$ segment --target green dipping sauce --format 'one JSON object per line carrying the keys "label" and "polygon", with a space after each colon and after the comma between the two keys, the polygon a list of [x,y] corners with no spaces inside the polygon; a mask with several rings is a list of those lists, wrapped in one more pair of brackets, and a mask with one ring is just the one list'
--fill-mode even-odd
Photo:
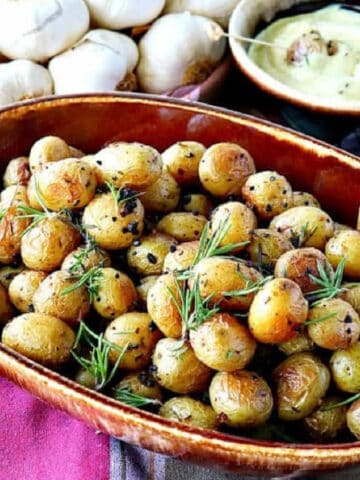
{"label": "green dipping sauce", "polygon": [[279,20],[271,24],[255,38],[275,44],[280,48],[252,44],[249,50],[249,56],[257,65],[276,79],[285,84],[306,94],[325,98],[335,103],[352,103],[360,101],[360,13],[340,8],[340,5],[333,5],[314,12],[290,17]]}

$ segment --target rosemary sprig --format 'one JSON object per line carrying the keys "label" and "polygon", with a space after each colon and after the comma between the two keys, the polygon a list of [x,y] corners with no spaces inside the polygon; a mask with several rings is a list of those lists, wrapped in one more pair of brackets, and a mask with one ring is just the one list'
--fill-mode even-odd
{"label": "rosemary sprig", "polygon": [[211,222],[208,222],[205,226],[199,240],[199,248],[196,256],[194,260],[193,265],[194,267],[201,260],[205,258],[210,258],[214,256],[224,255],[233,251],[238,248],[242,247],[250,243],[249,241],[234,243],[223,246],[220,245],[227,234],[231,226],[230,216],[229,215],[220,223],[219,227],[213,235],[210,235]]}
{"label": "rosemary sprig", "polygon": [[315,319],[306,321],[302,324],[306,326],[310,325],[314,325],[322,322],[337,315],[338,312],[331,312]]}
{"label": "rosemary sprig", "polygon": [[309,222],[306,222],[304,226],[301,227],[300,233],[297,232],[292,229],[290,231],[290,241],[296,249],[297,248],[301,248],[304,244],[307,241],[312,237],[317,229],[317,227],[316,226],[309,230]]}
{"label": "rosemary sprig", "polygon": [[248,295],[254,293],[258,292],[265,284],[273,278],[273,276],[268,276],[256,281],[252,281],[252,280],[246,277],[239,272],[239,274],[246,282],[245,287],[237,290],[227,291],[222,292],[224,297],[240,297]]}
{"label": "rosemary sprig", "polygon": [[142,194],[138,192],[136,192],[126,187],[121,187],[117,189],[112,182],[105,182],[105,184],[113,197],[116,210],[120,205],[121,205],[129,201],[133,200],[137,198]]}
{"label": "rosemary sprig", "polygon": [[320,410],[323,411],[327,411],[331,410],[344,406],[348,405],[359,399],[360,399],[360,392],[359,392],[348,398],[340,402],[324,407],[320,407]]}
{"label": "rosemary sprig", "polygon": [[89,256],[91,252],[101,252],[101,250],[98,246],[95,240],[87,233],[85,247],[79,248],[78,253],[73,255],[74,261],[72,265],[70,266],[69,270],[72,275],[78,274],[79,275],[85,272],[84,262]]}
{"label": "rosemary sprig", "polygon": [[203,299],[200,293],[199,279],[195,278],[192,289],[188,288],[185,281],[181,287],[177,278],[175,281],[176,287],[176,292],[180,298],[180,302],[175,294],[168,286],[168,291],[179,313],[182,320],[182,337],[185,338],[187,330],[195,330],[203,323],[218,312],[220,310],[216,305],[210,308],[209,304],[214,294],[212,294]]}
{"label": "rosemary sprig", "polygon": [[[72,352],[73,357],[80,365],[83,368],[91,374],[95,380],[95,390],[99,391],[106,387],[113,379],[115,374],[122,359],[128,348],[129,344],[128,343],[122,348],[109,342],[103,338],[103,332],[99,336],[95,333],[81,320],[79,329]],[[90,349],[90,353],[89,358],[79,356],[75,351],[80,342],[84,342]],[[112,369],[109,360],[109,354],[111,349],[116,350],[119,354],[117,359]]]}
{"label": "rosemary sprig", "polygon": [[115,389],[115,399],[124,403],[132,407],[140,408],[145,406],[154,405],[161,405],[161,402],[159,400],[150,398],[134,393],[128,386],[124,386],[117,389]]}
{"label": "rosemary sprig", "polygon": [[306,294],[307,298],[312,305],[316,305],[323,300],[329,300],[337,296],[342,293],[344,289],[341,285],[342,285],[346,257],[344,256],[340,261],[335,271],[335,272],[330,268],[327,272],[321,263],[322,262],[317,261],[317,267],[319,274],[320,278],[313,275],[309,273],[309,278],[315,283],[322,287]]}
{"label": "rosemary sprig", "polygon": [[62,290],[61,295],[65,295],[70,293],[83,286],[86,286],[90,297],[90,303],[97,297],[98,293],[99,285],[99,280],[104,276],[101,270],[103,266],[103,261],[97,266],[93,267],[86,272],[82,274],[72,275],[68,278],[73,279],[77,279],[77,281],[72,285]]}

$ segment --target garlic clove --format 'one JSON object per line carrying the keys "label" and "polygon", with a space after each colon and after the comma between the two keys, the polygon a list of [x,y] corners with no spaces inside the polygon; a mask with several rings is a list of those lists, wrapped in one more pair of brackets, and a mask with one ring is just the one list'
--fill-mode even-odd
{"label": "garlic clove", "polygon": [[143,91],[151,93],[162,93],[184,85],[200,83],[208,77],[222,59],[226,46],[226,40],[222,37],[213,37],[212,32],[215,27],[220,28],[216,23],[207,18],[186,12],[166,15],[157,20],[139,42],[140,59],[137,71],[137,75],[140,86]]}
{"label": "garlic clove", "polygon": [[125,86],[131,88],[136,82],[132,73],[138,61],[138,50],[134,40],[123,34],[106,30],[99,29],[88,32],[75,46],[52,59],[49,63],[49,69],[54,81],[55,94],[81,93],[113,91]]}
{"label": "garlic clove", "polygon": [[224,28],[228,27],[230,17],[232,12],[239,2],[239,0],[166,0],[164,11],[164,13],[176,13],[188,11],[194,14],[201,15],[210,18],[218,23]]}
{"label": "garlic clove", "polygon": [[0,106],[4,106],[19,101],[52,94],[53,90],[53,85],[51,77],[47,69],[44,67],[28,60],[16,60],[6,63],[0,65]]}
{"label": "garlic clove", "polygon": [[165,4],[165,0],[85,0],[90,11],[91,18],[93,23],[100,27],[117,30],[146,24],[152,21],[159,16]]}
{"label": "garlic clove", "polygon": [[6,56],[12,59],[29,59],[34,61],[43,62],[74,44],[89,29],[89,12],[83,0],[4,0],[0,0],[0,51]]}

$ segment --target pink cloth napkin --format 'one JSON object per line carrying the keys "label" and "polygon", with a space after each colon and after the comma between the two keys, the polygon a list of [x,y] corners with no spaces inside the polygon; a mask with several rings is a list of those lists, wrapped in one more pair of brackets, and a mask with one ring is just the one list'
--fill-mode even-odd
{"label": "pink cloth napkin", "polygon": [[98,434],[92,429],[62,412],[52,408],[16,386],[0,377],[0,480],[109,480],[109,438],[102,434]]}

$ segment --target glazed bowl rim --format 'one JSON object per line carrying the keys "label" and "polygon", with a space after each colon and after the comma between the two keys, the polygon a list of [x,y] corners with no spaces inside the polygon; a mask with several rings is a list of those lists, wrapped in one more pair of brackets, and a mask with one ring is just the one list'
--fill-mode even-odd
{"label": "glazed bowl rim", "polygon": [[[289,450],[301,460],[314,456],[321,457],[325,463],[328,456],[333,456],[333,462],[327,463],[333,467],[343,458],[351,464],[351,458],[354,454],[360,459],[360,441],[328,444],[297,443],[293,444],[280,442],[260,440],[204,429],[173,421],[145,411],[128,406],[102,394],[82,386],[62,375],[41,365],[6,347],[0,341],[0,362],[8,365],[12,368],[17,366],[31,377],[35,376],[38,381],[45,383],[56,389],[63,387],[62,396],[66,398],[71,398],[75,401],[88,402],[98,411],[109,411],[113,410],[119,414],[123,420],[137,420],[139,429],[147,425],[152,426],[157,433],[177,434],[184,439],[201,440],[209,448],[221,447],[222,451],[247,455],[262,454],[266,455],[272,453],[279,461]],[[60,108],[62,104],[91,103],[135,103],[151,105],[155,108],[167,107],[215,116],[235,122],[239,121],[253,125],[256,129],[281,138],[290,137],[293,144],[300,144],[308,149],[316,149],[323,154],[336,152],[336,161],[349,164],[353,168],[360,169],[359,158],[329,144],[265,120],[219,107],[159,96],[135,93],[130,94],[119,93],[115,94],[95,94],[52,96],[17,103],[0,109],[0,122],[4,115],[11,117],[13,112],[16,118],[24,112],[35,111],[42,105],[51,104]],[[16,378],[16,382],[21,386],[21,378]]]}

